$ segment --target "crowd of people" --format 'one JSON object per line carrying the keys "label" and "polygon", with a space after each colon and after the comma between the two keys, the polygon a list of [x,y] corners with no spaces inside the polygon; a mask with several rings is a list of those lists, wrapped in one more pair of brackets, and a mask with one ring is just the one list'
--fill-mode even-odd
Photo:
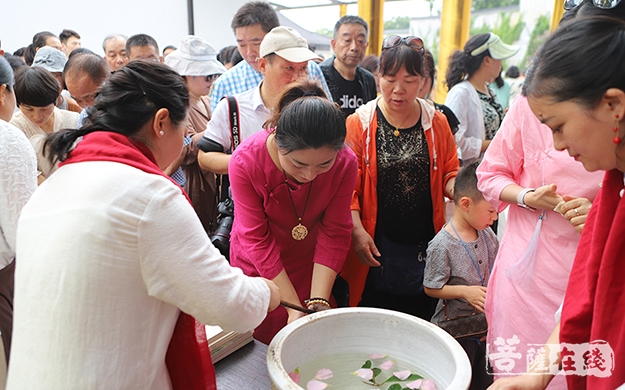
{"label": "crowd of people", "polygon": [[[442,326],[455,319],[485,316],[483,334],[465,337],[452,333],[466,352],[472,367],[471,389],[614,389],[625,384],[622,306],[625,302],[619,261],[625,248],[623,219],[625,110],[625,5],[620,1],[566,0],[564,18],[523,74],[513,65],[503,75],[503,63],[521,50],[491,32],[473,36],[451,56],[444,78],[448,91],[444,106],[429,99],[436,77],[434,57],[419,37],[386,36],[378,56],[368,55],[369,25],[360,16],[342,16],[334,26],[330,59],[315,54],[297,30],[280,25],[276,11],[265,1],[246,2],[233,16],[231,26],[237,44],[217,50],[204,38],[190,35],[160,50],[157,41],[147,34],[105,36],[101,51],[82,48],[80,35],[72,30],[37,33],[29,46],[0,56],[0,331],[8,375],[5,388],[103,388],[216,389],[215,376],[203,326],[209,324],[241,332],[254,329],[253,338],[268,345],[281,328],[305,315],[293,305],[315,312],[345,306],[376,307],[410,314]],[[498,214],[506,211],[506,222],[497,233]]]}

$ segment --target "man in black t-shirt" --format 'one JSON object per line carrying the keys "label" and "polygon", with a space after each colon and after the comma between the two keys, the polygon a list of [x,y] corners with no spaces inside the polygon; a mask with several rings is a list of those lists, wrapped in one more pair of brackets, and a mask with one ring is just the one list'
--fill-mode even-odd
{"label": "man in black t-shirt", "polygon": [[331,42],[335,56],[323,62],[319,65],[331,91],[333,100],[339,104],[345,117],[351,114],[360,106],[375,98],[377,93],[373,75],[368,71],[358,65],[364,57],[368,42],[368,25],[365,20],[357,16],[345,15],[337,22],[334,28],[334,37]]}

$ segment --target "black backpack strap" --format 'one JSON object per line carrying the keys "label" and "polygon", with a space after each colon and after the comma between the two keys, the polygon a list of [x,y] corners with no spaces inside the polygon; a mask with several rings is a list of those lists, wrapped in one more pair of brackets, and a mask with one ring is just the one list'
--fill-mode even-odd
{"label": "black backpack strap", "polygon": [[231,96],[227,96],[230,118],[230,125],[232,140],[232,149],[233,153],[240,143],[240,131],[239,112],[238,103],[235,97]]}

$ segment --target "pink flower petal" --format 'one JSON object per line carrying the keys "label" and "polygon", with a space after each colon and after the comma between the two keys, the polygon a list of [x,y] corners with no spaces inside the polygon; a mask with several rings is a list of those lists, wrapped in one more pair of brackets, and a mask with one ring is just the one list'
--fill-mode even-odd
{"label": "pink flower petal", "polygon": [[300,376],[299,369],[295,369],[295,370],[291,372],[288,374],[291,379],[296,383],[299,384],[300,378]]}
{"label": "pink flower petal", "polygon": [[393,375],[398,378],[398,379],[403,381],[404,380],[408,378],[411,374],[411,371],[407,370],[402,370],[404,371],[393,372]]}
{"label": "pink flower petal", "polygon": [[315,379],[321,380],[325,380],[329,379],[333,377],[333,373],[330,369],[324,368],[323,368],[319,370],[315,376]]}
{"label": "pink flower petal", "polygon": [[410,389],[420,389],[423,381],[422,379],[418,379],[414,381],[406,384],[406,387]]}
{"label": "pink flower petal", "polygon": [[373,377],[373,372],[371,369],[367,369],[363,368],[354,372],[353,374],[366,380],[371,380]]}
{"label": "pink flower petal", "polygon": [[421,388],[423,390],[437,390],[435,383],[435,382],[429,379],[425,379],[427,380],[424,380],[422,385]]}
{"label": "pink flower petal", "polygon": [[390,370],[394,364],[394,362],[390,360],[388,360],[381,364],[380,364],[379,368],[385,370]]}
{"label": "pink flower petal", "polygon": [[307,390],[322,390],[328,387],[328,384],[325,383],[317,380],[312,380],[307,383]]}
{"label": "pink flower petal", "polygon": [[368,357],[370,359],[380,359],[386,357],[386,355],[381,354],[377,354],[373,353],[375,354],[369,354]]}

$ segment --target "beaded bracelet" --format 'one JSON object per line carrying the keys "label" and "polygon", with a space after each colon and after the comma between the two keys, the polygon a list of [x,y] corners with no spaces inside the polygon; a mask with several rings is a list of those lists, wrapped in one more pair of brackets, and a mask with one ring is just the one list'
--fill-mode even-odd
{"label": "beaded bracelet", "polygon": [[328,307],[330,307],[330,304],[328,300],[324,298],[318,297],[314,297],[304,301],[304,302],[308,308],[310,306],[313,304],[317,303],[322,304]]}

